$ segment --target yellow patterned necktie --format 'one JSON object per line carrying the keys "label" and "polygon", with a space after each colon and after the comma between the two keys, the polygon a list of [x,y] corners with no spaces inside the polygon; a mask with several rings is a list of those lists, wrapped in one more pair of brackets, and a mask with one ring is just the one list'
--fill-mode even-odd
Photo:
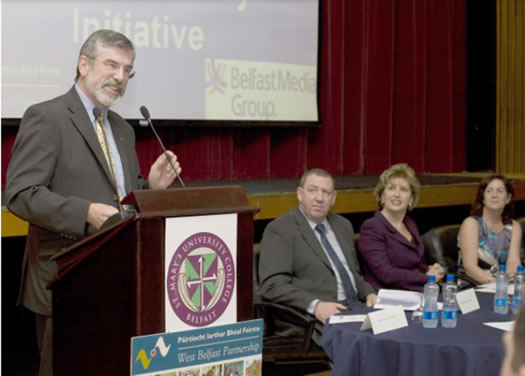
{"label": "yellow patterned necktie", "polygon": [[108,144],[107,141],[104,126],[104,115],[102,112],[96,120],[97,125],[96,129],[97,137],[100,144],[114,182],[116,184],[119,198],[120,202],[123,198],[123,196],[120,187],[117,182],[116,173],[115,163],[111,149]]}

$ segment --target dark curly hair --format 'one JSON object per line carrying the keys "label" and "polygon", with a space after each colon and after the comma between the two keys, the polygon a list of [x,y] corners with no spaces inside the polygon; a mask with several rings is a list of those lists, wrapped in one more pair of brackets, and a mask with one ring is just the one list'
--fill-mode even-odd
{"label": "dark curly hair", "polygon": [[477,191],[476,198],[471,208],[470,215],[473,216],[482,216],[484,204],[483,205],[484,195],[485,191],[490,182],[497,179],[503,181],[507,194],[511,195],[511,199],[508,204],[505,205],[502,215],[502,220],[503,224],[511,224],[514,216],[514,208],[515,204],[514,197],[514,188],[510,180],[505,177],[505,176],[497,174],[493,174],[481,180]]}

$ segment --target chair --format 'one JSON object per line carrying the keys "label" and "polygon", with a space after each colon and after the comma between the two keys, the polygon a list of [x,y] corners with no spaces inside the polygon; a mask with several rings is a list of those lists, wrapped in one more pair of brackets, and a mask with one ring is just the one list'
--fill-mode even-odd
{"label": "chair", "polygon": [[254,249],[253,277],[254,293],[254,317],[264,319],[263,346],[263,365],[264,373],[274,376],[287,375],[301,375],[329,370],[331,366],[328,357],[321,347],[311,340],[312,335],[316,321],[314,317],[284,305],[263,301],[259,293],[259,278],[258,271],[260,251],[260,244],[255,244]]}
{"label": "chair", "polygon": [[459,273],[458,257],[460,251],[457,244],[457,238],[460,227],[457,223],[451,225],[445,225],[432,228],[423,235],[422,239],[425,246],[425,260],[428,265],[432,264],[436,262],[442,265],[446,273],[455,274],[461,289],[462,288],[470,287],[477,284],[464,273]]}
{"label": "chair", "polygon": [[457,238],[460,226],[461,225],[446,225],[432,228],[422,236],[423,242],[425,246],[425,260],[427,264],[432,264],[436,262],[442,265],[447,273],[456,273],[458,268],[458,257],[459,249],[457,245]]}

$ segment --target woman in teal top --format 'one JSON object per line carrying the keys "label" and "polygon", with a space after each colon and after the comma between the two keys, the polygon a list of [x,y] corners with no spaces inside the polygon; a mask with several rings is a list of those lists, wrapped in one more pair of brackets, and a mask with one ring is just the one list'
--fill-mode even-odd
{"label": "woman in teal top", "polygon": [[491,175],[480,182],[476,198],[471,210],[470,217],[466,218],[462,224],[459,233],[459,244],[461,252],[461,265],[467,275],[479,284],[494,282],[494,276],[499,264],[505,264],[507,272],[511,277],[516,273],[517,267],[520,263],[520,249],[522,234],[520,225],[512,218],[514,214],[514,188],[508,179],[501,175]]}

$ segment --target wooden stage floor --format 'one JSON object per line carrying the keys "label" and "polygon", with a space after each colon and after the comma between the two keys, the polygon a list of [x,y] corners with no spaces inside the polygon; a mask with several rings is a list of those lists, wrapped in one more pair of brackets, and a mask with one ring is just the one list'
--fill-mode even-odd
{"label": "wooden stage floor", "polygon": [[[256,221],[270,220],[297,206],[296,189],[299,179],[273,179],[267,180],[230,181],[226,182],[202,182],[186,183],[187,187],[238,185],[243,187],[251,206],[261,208],[255,217]],[[420,199],[417,208],[434,208],[464,205],[470,205],[474,199],[478,183],[488,173],[463,173],[459,174],[427,174],[417,175],[421,185]],[[373,190],[378,180],[378,175],[369,176],[354,176],[336,177],[337,200],[332,210],[337,213],[344,214],[351,214],[372,212],[378,207],[373,194]],[[14,216],[3,205],[2,210],[2,237],[15,236],[25,236],[27,232],[27,223]],[[525,201],[525,174],[506,175],[513,180],[517,201]],[[525,213],[515,213],[519,216],[525,216]]]}
{"label": "wooden stage floor", "polygon": [[[470,205],[474,200],[479,181],[488,174],[478,173],[465,173],[463,174],[429,174],[417,175],[421,185],[420,199],[417,208],[447,207],[447,206]],[[251,205],[261,209],[259,213],[255,216],[255,220],[266,220],[275,218],[297,206],[296,189],[299,179],[274,179],[272,180],[259,180],[228,182],[223,185],[242,185]],[[345,214],[373,212],[377,207],[373,192],[379,177],[375,175],[367,176],[354,176],[336,177],[337,200],[332,210],[337,213]],[[525,201],[525,174],[509,176],[513,180],[516,193],[515,199],[519,201]],[[191,186],[202,186],[206,184],[196,183]]]}

